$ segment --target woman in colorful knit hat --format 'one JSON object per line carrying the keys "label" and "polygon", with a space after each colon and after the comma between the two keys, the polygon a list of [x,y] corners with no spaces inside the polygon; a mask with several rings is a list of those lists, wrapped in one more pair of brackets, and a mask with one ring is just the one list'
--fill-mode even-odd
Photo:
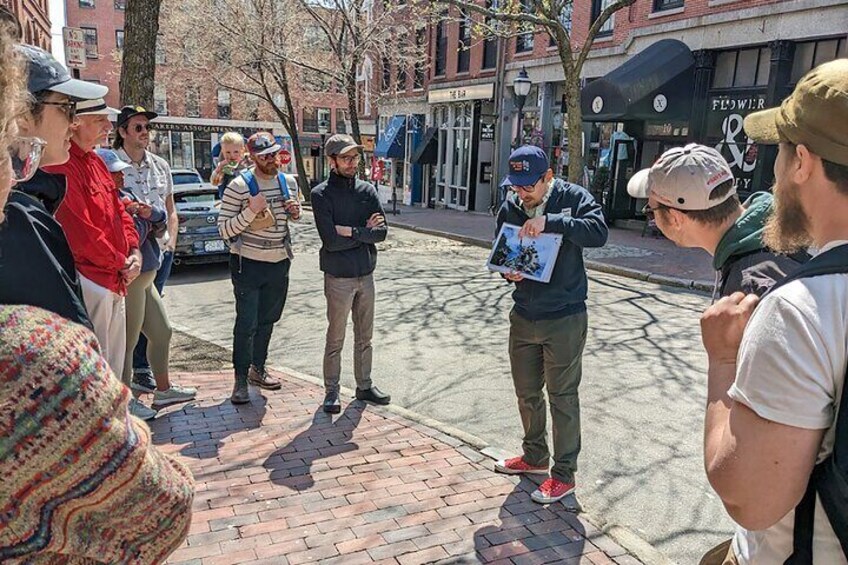
{"label": "woman in colorful knit hat", "polygon": [[[114,377],[98,348],[95,336],[87,328],[33,306],[0,305],[0,512],[0,563],[54,564],[159,564],[185,540],[190,523],[194,488],[192,476],[182,464],[158,451],[152,444],[148,427],[128,414],[129,389]],[[12,186],[37,169],[42,140],[18,138],[14,120],[24,103],[24,70],[14,48],[10,13],[0,13],[0,223],[5,219],[2,211]]]}

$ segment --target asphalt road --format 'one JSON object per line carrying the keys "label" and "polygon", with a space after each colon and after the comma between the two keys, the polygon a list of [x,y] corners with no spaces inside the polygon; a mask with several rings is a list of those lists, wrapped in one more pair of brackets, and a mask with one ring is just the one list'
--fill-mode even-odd
{"label": "asphalt road", "polygon": [[[609,275],[590,274],[589,335],[584,358],[584,375],[581,388],[583,445],[578,476],[578,496],[589,514],[631,529],[679,564],[696,563],[705,550],[728,537],[731,527],[718,499],[713,495],[704,476],[701,455],[706,359],[700,344],[697,318],[709,301],[702,295]],[[394,229],[381,249],[377,273],[377,301],[373,382],[392,395],[395,403],[478,436],[494,446],[516,451],[520,445],[521,431],[509,370],[507,351],[508,312],[512,303],[507,285],[485,269],[486,250],[435,237]],[[318,234],[307,221],[295,229],[295,252],[288,303],[273,336],[269,364],[320,376],[326,323],[322,276],[318,268]],[[180,268],[172,278],[164,296],[175,326],[224,345],[230,342],[235,305],[226,265]],[[351,348],[353,338],[349,330],[341,384],[353,388]]]}

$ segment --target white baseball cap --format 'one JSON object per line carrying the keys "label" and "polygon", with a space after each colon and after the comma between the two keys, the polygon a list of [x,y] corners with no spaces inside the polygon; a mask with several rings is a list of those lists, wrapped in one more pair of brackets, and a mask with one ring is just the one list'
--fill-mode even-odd
{"label": "white baseball cap", "polygon": [[115,117],[119,115],[119,111],[116,109],[108,106],[103,98],[99,98],[95,99],[81,101],[77,103],[76,110],[76,115],[105,115],[111,117]]}
{"label": "white baseball cap", "polygon": [[663,153],[653,166],[635,173],[628,182],[627,190],[631,197],[645,199],[652,195],[662,204],[675,209],[691,211],[706,210],[717,206],[736,194],[736,186],[720,197],[711,199],[711,194],[715,188],[729,181],[734,181],[734,176],[727,162],[717,150],[700,144],[689,144],[684,147],[673,148]]}

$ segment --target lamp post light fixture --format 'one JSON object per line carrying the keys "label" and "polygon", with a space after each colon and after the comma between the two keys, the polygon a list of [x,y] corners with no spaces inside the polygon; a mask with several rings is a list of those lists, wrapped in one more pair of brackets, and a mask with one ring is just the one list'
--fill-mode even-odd
{"label": "lamp post light fixture", "polygon": [[532,82],[524,66],[512,83],[514,92],[513,99],[518,111],[516,147],[521,146],[523,139],[523,109],[532,86]]}
{"label": "lamp post light fixture", "polygon": [[321,118],[318,122],[318,131],[320,135],[321,142],[320,149],[320,171],[321,175],[319,180],[323,182],[325,179],[325,164],[326,156],[324,153],[324,149],[326,141],[326,137],[329,132],[329,121]]}

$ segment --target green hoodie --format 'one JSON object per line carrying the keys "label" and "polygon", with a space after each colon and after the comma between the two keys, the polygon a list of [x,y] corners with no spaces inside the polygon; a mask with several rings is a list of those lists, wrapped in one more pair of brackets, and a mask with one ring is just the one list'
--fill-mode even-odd
{"label": "green hoodie", "polygon": [[758,192],[751,195],[744,205],[745,211],[735,223],[724,235],[717,246],[713,261],[714,270],[721,270],[727,261],[733,256],[746,254],[763,248],[762,236],[767,218],[771,212],[773,198],[771,194],[766,192]]}

